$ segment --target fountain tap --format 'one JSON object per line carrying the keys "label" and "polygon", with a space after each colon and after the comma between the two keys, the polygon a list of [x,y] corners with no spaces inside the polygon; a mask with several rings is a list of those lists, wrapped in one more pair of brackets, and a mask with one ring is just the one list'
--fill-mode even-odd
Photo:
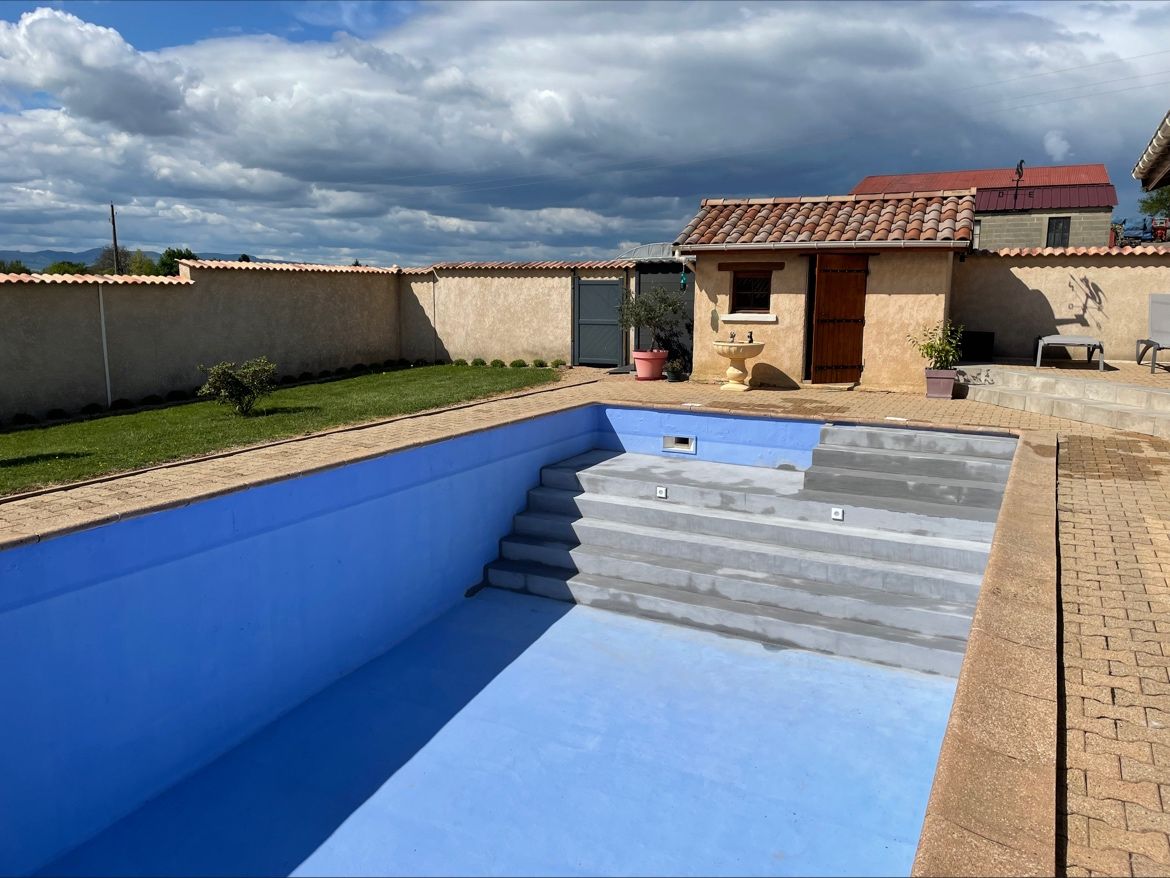
{"label": "fountain tap", "polygon": [[753,342],[753,332],[749,330],[747,338],[747,343],[752,344]]}
{"label": "fountain tap", "polygon": [[729,334],[731,343],[734,343],[736,338],[736,333],[733,329]]}

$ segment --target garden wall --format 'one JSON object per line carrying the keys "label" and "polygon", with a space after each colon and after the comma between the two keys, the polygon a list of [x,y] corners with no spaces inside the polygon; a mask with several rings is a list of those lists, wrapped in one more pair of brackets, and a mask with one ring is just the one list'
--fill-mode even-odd
{"label": "garden wall", "polygon": [[285,376],[396,359],[400,356],[396,273],[391,269],[294,270],[205,267],[184,264],[182,278],[115,278],[14,280],[10,275],[0,286],[0,422],[22,412],[41,417],[54,408],[74,413],[84,406],[123,399],[136,403],[148,396],[196,388],[204,380],[197,365],[267,355]]}
{"label": "garden wall", "polygon": [[1104,342],[1107,360],[1133,360],[1135,340],[1147,336],[1150,293],[1170,293],[1170,248],[1099,248],[1056,250],[1021,250],[977,251],[955,265],[950,315],[968,330],[995,332],[995,357],[1033,358],[1036,337],[1053,334],[1096,336]]}

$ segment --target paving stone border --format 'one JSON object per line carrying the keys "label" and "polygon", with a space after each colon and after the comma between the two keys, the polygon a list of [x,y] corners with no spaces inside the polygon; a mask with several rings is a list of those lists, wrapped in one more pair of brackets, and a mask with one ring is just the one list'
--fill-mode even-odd
{"label": "paving stone border", "polygon": [[1058,612],[1059,572],[1057,554],[1057,436],[1051,432],[1023,431],[1020,438],[1006,489],[927,809],[913,871],[913,875],[1052,875],[1056,873],[1058,694]]}

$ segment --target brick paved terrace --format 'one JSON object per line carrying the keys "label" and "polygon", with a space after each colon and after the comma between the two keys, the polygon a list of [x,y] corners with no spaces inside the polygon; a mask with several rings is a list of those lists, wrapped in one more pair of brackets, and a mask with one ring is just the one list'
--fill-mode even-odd
{"label": "brick paved terrace", "polygon": [[[915,394],[810,389],[729,394],[706,384],[637,383],[632,378],[576,368],[557,386],[284,442],[0,502],[0,546],[21,544],[55,534],[382,454],[391,451],[594,401],[660,405],[701,404],[704,408],[782,417],[1039,431],[1057,436],[1057,530],[1062,616],[1060,724],[1058,728],[1057,867],[1068,874],[1150,875],[1170,873],[1170,441],[963,400],[928,400]],[[1138,382],[1145,370],[1124,370],[1127,380]]]}

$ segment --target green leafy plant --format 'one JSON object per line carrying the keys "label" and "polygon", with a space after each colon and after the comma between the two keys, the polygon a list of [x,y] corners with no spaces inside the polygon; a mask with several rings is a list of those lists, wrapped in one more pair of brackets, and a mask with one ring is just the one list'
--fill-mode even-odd
{"label": "green leafy plant", "polygon": [[238,368],[235,363],[221,362],[209,368],[204,366],[199,367],[207,376],[207,381],[197,392],[198,396],[211,398],[222,404],[229,405],[240,415],[248,415],[258,400],[274,390],[276,366],[264,356],[244,362]]}
{"label": "green leafy plant", "polygon": [[527,368],[528,364],[525,360],[517,358],[510,362],[509,365],[512,368]]}
{"label": "green leafy plant", "polygon": [[496,368],[504,368],[506,364],[505,364],[503,360],[497,358],[492,360],[489,367]]}
{"label": "green leafy plant", "polygon": [[659,284],[634,296],[628,292],[623,297],[618,309],[618,322],[623,330],[643,328],[651,333],[653,350],[671,350],[676,346],[680,326],[687,315],[681,292]]}
{"label": "green leafy plant", "polygon": [[465,359],[459,358],[453,361],[451,365],[458,367],[464,367],[468,366],[468,362]]}
{"label": "green leafy plant", "polygon": [[566,360],[558,358],[553,360],[551,364],[552,368],[561,368],[567,366]]}
{"label": "green leafy plant", "polygon": [[535,368],[546,368],[548,364],[544,359],[538,358],[534,358],[532,365]]}
{"label": "green leafy plant", "polygon": [[946,370],[953,369],[962,355],[960,342],[963,326],[953,324],[948,318],[937,323],[924,326],[919,332],[906,336],[909,342],[929,364],[929,369]]}
{"label": "green leafy plant", "polygon": [[685,361],[678,356],[667,361],[665,365],[665,372],[669,380],[677,381],[681,380],[685,377],[687,369]]}
{"label": "green leafy plant", "polygon": [[471,365],[478,367],[483,367],[487,365],[486,361],[483,358],[477,357],[471,361]]}

